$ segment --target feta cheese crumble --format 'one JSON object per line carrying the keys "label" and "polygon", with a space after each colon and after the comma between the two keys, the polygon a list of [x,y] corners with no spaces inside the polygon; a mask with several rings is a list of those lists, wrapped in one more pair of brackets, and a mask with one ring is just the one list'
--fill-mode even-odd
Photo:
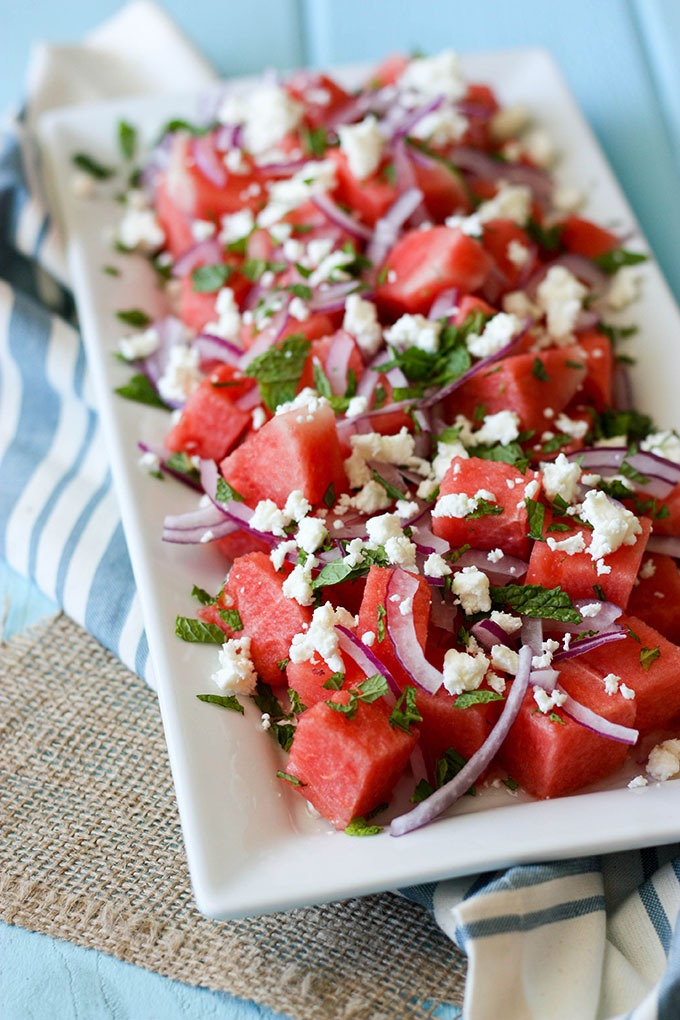
{"label": "feta cheese crumble", "polygon": [[242,635],[225,641],[218,652],[219,668],[212,675],[212,679],[220,690],[247,695],[254,694],[257,683],[257,674],[251,658],[251,638],[247,635]]}

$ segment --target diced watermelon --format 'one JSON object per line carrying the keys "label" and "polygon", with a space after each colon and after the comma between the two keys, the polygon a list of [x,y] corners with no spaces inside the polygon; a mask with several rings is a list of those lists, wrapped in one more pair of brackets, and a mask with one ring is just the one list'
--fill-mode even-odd
{"label": "diced watermelon", "polygon": [[619,246],[619,239],[614,233],[585,218],[570,214],[560,225],[560,242],[567,251],[592,259],[609,252]]}
{"label": "diced watermelon", "polygon": [[210,376],[202,380],[183,408],[179,421],[171,430],[166,438],[166,447],[172,451],[181,451],[204,458],[218,461],[225,457],[245,432],[251,421],[250,412],[241,409],[234,403],[238,397],[252,388],[253,380],[236,377],[236,370],[230,365],[221,365],[212,371]]}
{"label": "diced watermelon", "polygon": [[319,72],[312,72],[305,70],[293,74],[287,82],[287,90],[293,98],[303,102],[305,108],[304,115],[305,123],[312,128],[317,128],[327,123],[336,114],[352,100],[352,96],[333,79],[327,75]]}
{"label": "diced watermelon", "polygon": [[518,415],[523,429],[537,431],[552,430],[555,415],[564,409],[579,390],[586,376],[586,368],[581,350],[576,344],[556,349],[547,349],[537,354],[525,353],[508,356],[476,374],[448,397],[445,405],[450,416],[461,413],[472,419],[480,408],[488,415],[511,407]]}
{"label": "diced watermelon", "polygon": [[[597,733],[574,721],[558,708],[552,715],[540,712],[531,689],[526,695],[519,713],[497,756],[497,763],[525,790],[538,798],[550,798],[572,793],[585,785],[601,780],[622,766],[628,754],[628,745]],[[559,682],[571,697],[609,721],[629,727],[637,724],[635,703],[619,694],[607,695],[602,673],[587,667],[583,656],[561,664]],[[606,653],[611,660],[612,652],[608,645]]]}
{"label": "diced watermelon", "polygon": [[586,550],[570,554],[563,550],[551,549],[546,542],[536,541],[532,548],[525,583],[542,585],[548,588],[553,588],[559,585],[574,599],[597,597],[601,590],[606,599],[625,609],[636,578],[651,529],[651,523],[648,518],[639,518],[642,529],[633,545],[623,545],[604,558],[605,565],[611,568],[610,573],[597,573],[597,563],[591,557],[587,549],[590,544],[591,531],[586,527],[578,524],[564,531],[549,532],[552,520],[547,512],[544,533],[559,543],[578,533],[583,534]]}
{"label": "diced watermelon", "polygon": [[676,562],[672,557],[660,554],[646,554],[643,558],[640,570],[627,605],[628,612],[647,623],[673,643],[680,644],[680,571]]}
{"label": "diced watermelon", "polygon": [[416,704],[423,721],[418,724],[420,732],[420,741],[428,763],[431,768],[445,751],[453,748],[467,760],[482,746],[498,718],[503,704],[501,700],[484,703],[470,704],[467,708],[457,707],[458,697],[452,695],[443,687],[433,695],[416,688]]}
{"label": "diced watermelon", "polygon": [[[540,474],[529,469],[525,475],[509,464],[472,457],[466,458],[454,457],[441,483],[439,495],[433,513],[433,529],[435,534],[445,539],[455,548],[467,543],[475,548],[489,550],[499,547],[508,555],[528,558],[531,542],[528,536],[529,527],[524,493],[527,485],[540,480]],[[458,492],[474,498],[479,491],[492,494],[495,499],[487,501],[502,509],[501,513],[475,517],[437,516],[446,504],[445,497]],[[533,499],[538,496],[539,489],[534,485]]]}
{"label": "diced watermelon", "polygon": [[251,639],[251,657],[257,673],[269,684],[277,687],[286,683],[285,664],[282,670],[280,664],[288,659],[290,646],[293,638],[310,624],[312,617],[312,608],[302,606],[283,594],[282,587],[287,571],[276,571],[269,557],[261,552],[253,552],[235,560],[230,571],[225,587],[226,594],[230,596],[241,617],[244,631]]}
{"label": "diced watermelon", "polygon": [[428,214],[434,222],[442,222],[448,216],[455,214],[464,214],[470,210],[471,204],[467,189],[461,176],[456,173],[452,166],[446,165],[437,159],[412,159],[416,185],[423,192],[423,201]]}
{"label": "diced watermelon", "polygon": [[[491,219],[483,225],[482,246],[492,257],[503,278],[503,290],[515,290],[520,281],[528,279],[536,262],[535,247],[524,230],[513,220],[503,218]],[[526,251],[526,260],[512,257],[515,251]]]}
{"label": "diced watermelon", "polygon": [[[404,770],[417,740],[417,730],[406,733],[389,725],[389,709],[381,699],[370,704],[359,702],[356,714],[351,718],[331,708],[323,700],[299,716],[286,771],[304,784],[292,787],[311,802],[318,811],[338,829],[344,829],[354,817],[362,817],[390,799],[394,787]],[[331,694],[329,700],[337,704],[348,704],[348,691],[339,691]]]}
{"label": "diced watermelon", "polygon": [[336,165],[337,185],[333,196],[336,200],[352,209],[364,223],[373,226],[383,216],[398,197],[398,191],[395,184],[388,180],[384,171],[384,165],[368,177],[362,180],[355,177],[350,170],[346,155],[342,150],[336,148],[329,151],[328,156],[334,160]]}
{"label": "diced watermelon", "polygon": [[376,289],[376,302],[387,315],[397,317],[405,313],[427,313],[434,300],[443,291],[455,287],[464,292],[475,292],[483,283],[492,265],[492,261],[479,242],[456,228],[436,226],[408,232],[393,246],[381,272],[382,281]]}
{"label": "diced watermelon", "polygon": [[611,407],[613,402],[613,377],[615,364],[612,346],[610,339],[599,331],[595,330],[579,334],[578,343],[584,350],[586,354],[586,365],[587,373],[583,382],[583,390],[580,397],[591,402],[598,411],[602,411],[606,408]]}
{"label": "diced watermelon", "polygon": [[[357,632],[360,637],[370,631],[376,636],[371,648],[372,653],[382,661],[401,687],[414,683],[400,663],[386,625],[385,610],[388,584],[395,568],[372,566],[369,571],[360,608]],[[419,586],[413,601],[413,614],[416,634],[421,647],[425,648],[427,639],[431,598],[428,582],[422,576],[418,578]]]}
{"label": "diced watermelon", "polygon": [[[316,656],[317,661],[289,662],[286,668],[286,673],[288,686],[297,693],[303,705],[309,708],[321,701],[328,700],[334,688],[323,687],[333,675],[331,670],[321,656]],[[364,674],[353,660],[341,652],[341,656],[345,664],[344,671],[345,676],[340,689],[347,689],[361,682],[366,678]]]}
{"label": "diced watermelon", "polygon": [[[220,468],[225,479],[252,505],[263,499],[272,499],[278,506],[283,507],[290,492],[300,490],[313,506],[320,504],[331,483],[337,495],[346,488],[346,479],[333,411],[328,404],[317,407],[312,413],[306,409],[289,411],[275,416],[263,425],[259,431],[251,433],[241,445],[222,461]],[[318,456],[321,449],[324,453],[323,457]]]}
{"label": "diced watermelon", "polygon": [[680,715],[680,648],[667,640],[661,634],[639,618],[625,614],[616,621],[629,630],[628,636],[612,646],[605,645],[581,657],[584,662],[602,673],[615,673],[627,686],[635,691],[636,725],[642,735],[667,725]]}

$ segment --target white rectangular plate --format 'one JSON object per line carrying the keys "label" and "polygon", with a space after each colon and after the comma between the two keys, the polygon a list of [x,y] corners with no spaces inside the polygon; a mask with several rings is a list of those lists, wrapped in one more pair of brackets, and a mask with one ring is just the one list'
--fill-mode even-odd
{"label": "white rectangular plate", "polygon": [[[84,150],[105,163],[119,161],[115,129],[122,118],[135,125],[148,143],[170,117],[196,115],[196,97],[161,97],[56,111],[42,119],[39,132],[51,195],[60,216],[86,346],[145,619],[193,885],[199,910],[218,918],[268,912],[521,863],[674,841],[680,837],[680,782],[627,790],[627,776],[616,776],[611,786],[555,801],[535,802],[494,789],[463,800],[452,816],[404,837],[351,838],[311,815],[301,798],[274,777],[282,764],[272,738],[260,728],[259,712],[247,710],[245,718],[200,703],[195,694],[211,691],[217,648],[186,644],[174,637],[174,616],[195,614],[190,592],[193,583],[215,592],[222,581],[226,564],[214,550],[163,545],[160,538],[163,516],[195,506],[195,497],[179,485],[150,479],[138,466],[137,441],[161,442],[167,428],[167,415],[112,396],[131,373],[113,357],[122,330],[114,311],[139,306],[153,314],[165,308],[152,271],[139,257],[113,255],[109,237],[122,212],[113,199],[77,198],[72,189],[72,153]],[[542,51],[526,50],[464,57],[468,77],[494,86],[502,103],[527,105],[558,144],[562,157],[558,177],[588,193],[588,210],[600,223],[636,233],[633,216],[600,150],[550,57]],[[629,317],[642,326],[634,345],[647,352],[635,369],[635,401],[663,427],[680,426],[676,393],[680,372],[680,345],[668,342],[680,334],[680,314],[658,270],[651,263],[644,268],[642,295]],[[103,265],[118,264],[121,277],[105,275]]]}

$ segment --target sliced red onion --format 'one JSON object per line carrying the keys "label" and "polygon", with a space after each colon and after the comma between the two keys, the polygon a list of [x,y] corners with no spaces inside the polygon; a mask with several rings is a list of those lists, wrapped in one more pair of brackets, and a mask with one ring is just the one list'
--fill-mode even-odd
{"label": "sliced red onion", "polygon": [[554,186],[550,174],[546,171],[540,168],[521,163],[501,163],[477,149],[465,146],[456,146],[451,155],[452,161],[458,168],[471,174],[475,177],[496,181],[503,181],[513,185],[523,185],[530,189],[535,199],[543,205],[548,205],[551,201]]}
{"label": "sliced red onion", "polygon": [[257,336],[249,349],[242,354],[239,363],[239,368],[244,369],[258,356],[270,348],[281,338],[289,319],[288,307],[284,307],[274,314],[269,323]]}
{"label": "sliced red onion", "polygon": [[221,263],[223,259],[223,251],[219,242],[215,237],[211,237],[197,243],[185,251],[175,262],[172,268],[172,274],[176,277],[186,276],[199,266]]}
{"label": "sliced red onion", "polygon": [[633,390],[629,368],[625,363],[618,361],[615,365],[613,374],[612,393],[612,402],[613,406],[622,410],[630,410],[634,407]]}
{"label": "sliced red onion", "polygon": [[155,387],[166,371],[170,349],[177,345],[184,344],[187,338],[186,328],[182,322],[174,316],[167,316],[154,322],[153,326],[157,332],[159,339],[159,344],[155,351],[139,362],[141,367]]}
{"label": "sliced red onion", "polygon": [[535,686],[539,686],[550,693],[554,690],[559,678],[559,671],[551,668],[542,668],[540,669],[532,669],[530,676],[530,683]]}
{"label": "sliced red onion", "polygon": [[227,174],[225,166],[216,153],[212,135],[207,134],[193,137],[191,144],[192,152],[196,165],[205,178],[221,189],[227,182]]}
{"label": "sliced red onion", "polygon": [[680,558],[680,537],[674,536],[659,536],[652,535],[648,540],[646,547],[646,551],[667,555],[676,559]]}
{"label": "sliced red onion", "polygon": [[444,539],[436,535],[427,524],[418,522],[413,536],[413,540],[416,546],[421,553],[428,555],[432,553],[443,555],[451,551],[449,543]]}
{"label": "sliced red onion", "polygon": [[311,202],[333,223],[344,231],[360,240],[369,241],[373,235],[371,229],[358,221],[347,213],[325,193],[320,193],[312,196]]}
{"label": "sliced red onion", "polygon": [[241,411],[250,411],[261,405],[262,402],[258,386],[253,386],[248,390],[236,399],[235,404]]}
{"label": "sliced red onion", "polygon": [[639,730],[618,724],[604,718],[571,697],[557,684],[555,689],[566,696],[560,706],[560,710],[581,725],[602,736],[613,739],[631,746],[635,745],[639,738]]}
{"label": "sliced red onion", "polygon": [[519,653],[518,670],[498,720],[486,740],[451,781],[441,787],[410,811],[394,819],[390,826],[390,835],[400,836],[425,825],[437,818],[460,798],[480,776],[491,762],[505,739],[520,709],[528,687],[531,665],[531,648],[523,647]]}
{"label": "sliced red onion", "polygon": [[192,346],[198,351],[201,361],[219,361],[237,367],[243,354],[243,349],[225,339],[214,334],[203,332],[192,341]]}
{"label": "sliced red onion", "polygon": [[522,644],[531,647],[533,655],[537,656],[542,653],[543,631],[543,622],[541,618],[522,617],[522,625],[520,633],[520,639]]}
{"label": "sliced red onion", "polygon": [[574,623],[556,621],[550,620],[550,631],[552,632],[576,634],[585,630],[604,631],[610,629],[614,623],[622,615],[622,608],[613,603],[605,601],[599,601],[594,598],[589,600],[585,599],[573,600],[574,607],[580,612],[584,606],[598,605],[598,612],[594,615],[582,616],[580,622]]}
{"label": "sliced red onion", "polygon": [[457,607],[437,594],[433,594],[431,605],[430,617],[431,623],[435,626],[447,631],[453,632],[458,612]]}
{"label": "sliced red onion", "polygon": [[459,295],[459,288],[448,288],[440,293],[435,299],[428,314],[428,318],[433,321],[444,318],[448,318],[457,311],[457,303]]}
{"label": "sliced red onion", "polygon": [[372,239],[367,249],[366,255],[373,265],[375,272],[384,261],[390,249],[396,241],[401,228],[416,210],[423,200],[423,192],[416,187],[408,189],[399,196],[384,216],[377,221]]}
{"label": "sliced red onion", "polygon": [[471,627],[470,632],[482,647],[489,649],[496,645],[500,644],[509,645],[509,636],[500,626],[489,618],[486,618],[477,622]]}
{"label": "sliced red onion", "polygon": [[343,396],[347,390],[349,362],[355,347],[354,339],[343,330],[338,330],[333,336],[325,362],[325,373],[330,383],[333,394]]}
{"label": "sliced red onion", "polygon": [[680,481],[680,465],[649,451],[639,451],[629,455],[626,447],[603,446],[584,449],[568,455],[571,460],[578,459],[584,470],[596,472],[605,476],[618,473],[624,461],[647,480],[638,482],[629,480],[632,490],[649,492],[663,499]]}
{"label": "sliced red onion", "polygon": [[189,475],[184,472],[174,469],[169,463],[167,457],[167,453],[163,450],[154,447],[142,441],[138,441],[138,448],[144,453],[151,454],[156,458],[159,470],[181,482],[190,488],[200,492],[202,487]]}
{"label": "sliced red onion", "polygon": [[552,660],[555,663],[567,660],[589,652],[605,644],[621,640],[627,636],[626,631],[619,627],[618,629],[606,631],[577,640],[570,644],[568,648],[560,650],[553,655]]}
{"label": "sliced red onion", "polygon": [[341,650],[354,660],[367,677],[379,673],[384,676],[393,695],[398,698],[401,694],[401,690],[392,674],[379,657],[374,654],[369,646],[365,645],[356,633],[343,625],[336,624],[336,630],[339,636],[338,641]]}
{"label": "sliced red onion", "polygon": [[377,369],[385,362],[385,351],[381,350],[366,366],[365,370],[358,382],[356,394],[359,396],[364,396],[370,402],[378,382],[380,373]]}
{"label": "sliced red onion", "polygon": [[408,113],[394,129],[393,134],[394,140],[402,139],[412,132],[413,128],[431,113],[440,108],[444,100],[444,95],[437,95],[422,106],[408,112]]}
{"label": "sliced red onion", "polygon": [[393,644],[395,652],[400,663],[415,684],[430,693],[436,693],[443,681],[443,675],[426,659],[416,634],[413,612],[402,613],[400,607],[402,602],[413,598],[419,589],[419,583],[414,575],[400,569],[395,569],[388,584],[385,603],[387,629]]}
{"label": "sliced red onion", "polygon": [[497,561],[489,560],[489,551],[472,549],[462,554],[456,562],[456,567],[476,566],[490,576],[501,578],[506,582],[510,580],[517,580],[524,576],[528,569],[528,563],[518,558],[506,555]]}
{"label": "sliced red onion", "polygon": [[207,528],[203,527],[192,529],[173,529],[169,527],[164,527],[162,533],[162,540],[169,543],[178,544],[202,544],[222,538],[240,529],[238,525],[231,520],[223,518],[219,523]]}
{"label": "sliced red onion", "polygon": [[355,278],[333,284],[321,285],[307,304],[311,311],[330,312],[342,311],[345,305],[345,301],[350,294],[358,290],[359,286]]}

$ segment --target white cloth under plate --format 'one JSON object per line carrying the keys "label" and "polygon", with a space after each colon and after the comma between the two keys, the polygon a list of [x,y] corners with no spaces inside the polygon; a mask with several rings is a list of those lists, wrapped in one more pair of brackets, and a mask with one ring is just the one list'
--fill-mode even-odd
{"label": "white cloth under plate", "polygon": [[[202,87],[216,80],[213,71],[160,10],[144,0],[124,9],[80,45],[38,48],[31,61],[26,111],[6,126],[0,156],[0,554],[12,568],[34,580],[40,588],[140,675],[149,675],[147,648],[133,579],[72,306],[61,251],[40,198],[40,182],[30,158],[30,125],[46,108],[123,95]],[[502,872],[404,890],[407,896],[429,907],[438,925],[468,954],[469,970],[463,1014],[466,1020],[674,1020],[680,1019],[680,950],[675,932],[680,898],[680,846],[675,846],[512,868]]]}

